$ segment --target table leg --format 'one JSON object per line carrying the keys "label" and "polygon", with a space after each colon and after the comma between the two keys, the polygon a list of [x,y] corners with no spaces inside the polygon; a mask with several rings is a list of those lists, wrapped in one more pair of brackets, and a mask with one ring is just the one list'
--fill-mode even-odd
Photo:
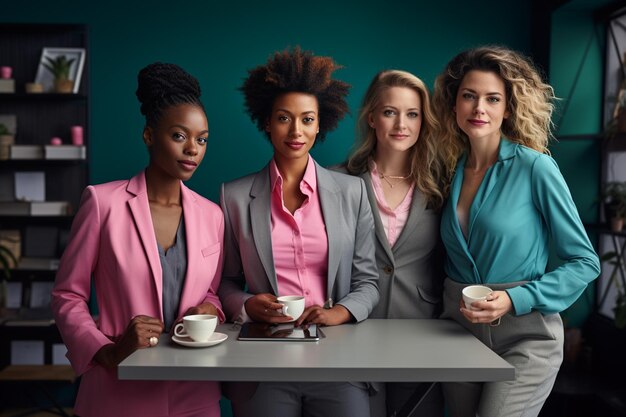
{"label": "table leg", "polygon": [[421,403],[425,399],[435,386],[438,382],[433,382],[428,385],[424,384],[420,384],[420,385],[413,393],[402,407],[401,409],[393,413],[388,417],[411,417],[418,408]]}

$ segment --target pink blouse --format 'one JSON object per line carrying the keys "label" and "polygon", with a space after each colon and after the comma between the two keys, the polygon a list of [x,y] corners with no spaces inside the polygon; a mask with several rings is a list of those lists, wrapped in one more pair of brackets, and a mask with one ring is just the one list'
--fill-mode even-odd
{"label": "pink blouse", "polygon": [[271,234],[274,263],[277,279],[279,295],[301,295],[305,297],[305,306],[323,305],[325,300],[328,265],[328,245],[325,225],[317,190],[316,167],[310,155],[303,179],[300,184],[300,190],[306,197],[301,207],[295,210],[293,216],[284,205],[283,194],[283,179],[273,159],[270,164],[270,183],[272,188],[271,201]]}
{"label": "pink blouse", "polygon": [[380,218],[390,246],[393,247],[404,227],[407,221],[409,215],[415,184],[411,186],[403,200],[394,210],[390,208],[385,199],[380,176],[375,163],[372,161],[370,165],[370,172],[371,178]]}

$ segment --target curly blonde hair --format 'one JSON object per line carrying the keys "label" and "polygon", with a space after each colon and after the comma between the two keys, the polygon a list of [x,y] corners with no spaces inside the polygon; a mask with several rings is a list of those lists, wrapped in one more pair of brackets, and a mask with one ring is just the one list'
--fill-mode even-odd
{"label": "curly blonde hair", "polygon": [[358,131],[358,138],[357,146],[347,163],[347,171],[354,175],[359,175],[368,170],[370,161],[373,157],[377,145],[376,131],[368,124],[368,117],[379,104],[382,93],[392,87],[402,87],[414,90],[421,99],[421,109],[422,123],[417,142],[410,150],[410,161],[413,179],[417,188],[423,193],[428,205],[437,209],[443,205],[443,196],[439,182],[441,167],[438,157],[434,133],[438,130],[438,123],[431,108],[429,93],[427,88],[423,81],[409,72],[397,70],[386,70],[380,72],[374,77],[365,94],[360,111],[357,127]]}
{"label": "curly blonde hair", "polygon": [[552,87],[543,82],[541,75],[530,59],[516,52],[501,46],[484,46],[465,51],[454,57],[447,65],[445,69],[436,79],[433,100],[433,107],[440,123],[439,148],[445,171],[444,183],[446,195],[460,155],[468,149],[468,138],[458,127],[453,109],[455,104],[459,87],[465,75],[472,70],[488,71],[496,74],[505,82],[506,108],[511,115],[503,121],[501,128],[502,134],[512,141],[533,149],[539,152],[549,154],[548,143],[553,138],[551,117],[554,109],[555,94]]}

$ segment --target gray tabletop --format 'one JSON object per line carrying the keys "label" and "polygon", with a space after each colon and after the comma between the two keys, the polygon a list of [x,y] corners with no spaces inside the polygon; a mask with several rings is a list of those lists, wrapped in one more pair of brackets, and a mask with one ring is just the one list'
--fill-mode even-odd
{"label": "gray tabletop", "polygon": [[228,339],[219,345],[203,348],[193,348],[180,346],[171,341],[169,335],[162,335],[156,347],[136,351],[118,366],[119,379],[138,380],[206,380],[229,381],[370,381],[374,382],[465,381],[498,381],[515,379],[515,369],[456,323],[446,320],[418,320],[368,319],[361,323],[322,328],[327,337],[317,342],[237,341],[238,329],[229,324],[219,325],[217,331],[228,335]]}

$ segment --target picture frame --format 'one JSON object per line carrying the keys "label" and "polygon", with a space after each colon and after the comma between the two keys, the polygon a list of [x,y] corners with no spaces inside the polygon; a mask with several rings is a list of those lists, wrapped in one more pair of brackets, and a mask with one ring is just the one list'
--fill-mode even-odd
{"label": "picture frame", "polygon": [[53,90],[54,80],[53,74],[44,66],[44,57],[55,58],[64,55],[69,59],[75,59],[70,68],[69,80],[74,81],[72,92],[76,94],[79,90],[85,58],[86,52],[85,48],[68,48],[44,47],[42,50],[41,56],[35,79],[35,82],[43,85],[44,92],[50,92]]}

